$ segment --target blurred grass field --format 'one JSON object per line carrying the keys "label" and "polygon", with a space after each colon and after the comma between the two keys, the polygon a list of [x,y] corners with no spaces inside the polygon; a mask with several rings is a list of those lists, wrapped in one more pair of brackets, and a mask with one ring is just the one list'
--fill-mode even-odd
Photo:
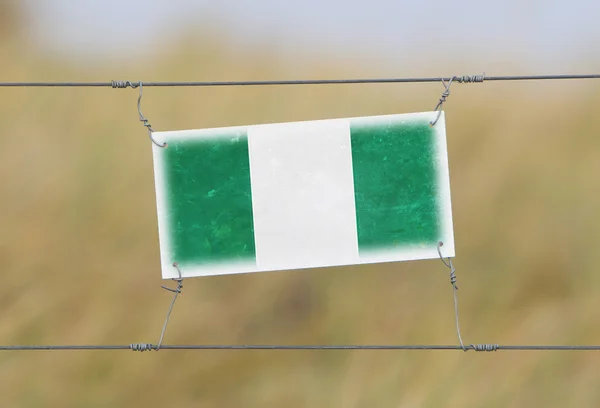
{"label": "blurred grass field", "polygon": [[[0,344],[125,344],[157,341],[171,296],[161,288],[151,145],[135,111],[137,90],[101,88],[1,88],[0,93],[0,263],[2,267]],[[600,87],[593,81],[455,84],[445,109],[447,125],[462,332],[465,343],[534,344],[599,344],[600,332],[599,218],[600,128]],[[139,354],[125,351],[5,352],[0,352],[0,394],[3,407],[75,406],[280,407],[529,407],[600,406],[600,354],[585,352],[299,351],[166,351]],[[449,273],[440,260],[296,272],[282,272],[189,279],[176,305],[164,342],[170,344],[456,344]],[[182,129],[426,111],[432,110],[444,88],[439,84],[144,89],[143,111],[156,130]],[[6,19],[0,40],[0,75],[2,81],[87,80],[229,80],[382,76],[365,62],[349,67],[330,56],[313,55],[291,68],[268,49],[230,50],[226,40],[213,36],[204,42],[184,41],[161,56],[126,65],[109,61],[95,67],[32,50],[26,39],[8,28]]]}

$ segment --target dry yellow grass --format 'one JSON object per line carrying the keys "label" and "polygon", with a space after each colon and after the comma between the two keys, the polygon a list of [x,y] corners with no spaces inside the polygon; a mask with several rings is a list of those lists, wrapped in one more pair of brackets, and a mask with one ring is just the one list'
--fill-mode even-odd
{"label": "dry yellow grass", "polygon": [[[156,342],[171,295],[161,290],[151,146],[135,112],[136,91],[103,89],[0,89],[0,264],[2,268],[0,344],[127,344],[133,342]],[[466,343],[570,344],[600,343],[599,258],[600,222],[598,218],[600,155],[598,86],[592,82],[456,85],[446,107],[462,328]],[[290,407],[552,407],[600,405],[600,355],[587,352],[499,352],[495,353],[351,351],[166,351],[150,353],[82,351],[78,352],[0,352],[0,394],[3,407],[65,406]],[[446,270],[439,260],[388,265],[189,279],[177,304],[166,336],[165,343],[245,343],[322,344],[349,343],[455,344],[451,290]],[[437,85],[280,87],[200,89],[145,89],[144,112],[156,129],[180,129],[431,110],[443,88]],[[235,52],[217,51],[219,42],[171,50],[169,58],[125,67],[113,65],[78,70],[50,57],[28,52],[20,40],[0,41],[0,74],[2,80],[145,79],[261,79],[290,77],[269,51],[238,56]],[[303,77],[343,77],[369,74],[368,66],[346,70],[330,60],[325,63],[304,61]]]}

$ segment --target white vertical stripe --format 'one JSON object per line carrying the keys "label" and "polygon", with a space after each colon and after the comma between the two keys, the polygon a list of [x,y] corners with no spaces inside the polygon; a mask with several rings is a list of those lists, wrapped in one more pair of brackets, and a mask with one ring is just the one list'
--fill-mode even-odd
{"label": "white vertical stripe", "polygon": [[436,134],[436,150],[437,182],[439,189],[437,193],[441,206],[440,210],[441,238],[444,244],[440,251],[444,257],[455,257],[455,246],[453,229],[452,210],[450,185],[449,164],[447,146],[445,115],[443,110],[435,126]]}
{"label": "white vertical stripe", "polygon": [[359,262],[349,123],[347,119],[252,126],[248,128],[250,166],[257,265],[259,270],[277,270],[318,267]]}

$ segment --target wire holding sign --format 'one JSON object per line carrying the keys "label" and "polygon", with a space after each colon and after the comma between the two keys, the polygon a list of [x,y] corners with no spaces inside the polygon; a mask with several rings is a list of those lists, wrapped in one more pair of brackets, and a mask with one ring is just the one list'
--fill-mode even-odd
{"label": "wire holding sign", "polygon": [[450,87],[454,78],[455,77],[451,78],[447,84],[446,83],[442,78],[442,84],[444,85],[445,89],[440,98],[438,103],[435,108],[434,111],[438,112],[438,113],[435,119],[431,123],[430,121],[431,126],[435,126],[439,119],[442,112],[442,107],[443,105],[446,101],[450,94]]}
{"label": "wire holding sign", "polygon": [[453,288],[454,308],[456,329],[457,335],[460,345],[465,351],[467,350],[464,345],[461,334],[459,322],[458,301],[457,293],[458,289],[456,271],[449,256],[446,261],[441,253],[441,249],[444,244],[441,240],[437,246],[439,256],[444,265],[450,270],[450,282]]}
{"label": "wire holding sign", "polygon": [[183,279],[180,268],[175,261],[172,266],[177,269],[178,278],[173,279],[177,284],[177,288],[173,289],[163,285],[162,288],[166,290],[174,293],[174,295],[166,316],[164,324],[161,333],[159,341],[156,348],[157,351],[160,350],[164,337],[169,321],[172,312],[176,301],[183,288]]}
{"label": "wire holding sign", "polygon": [[142,82],[139,82],[139,94],[137,103],[137,107],[139,116],[139,119],[147,129],[149,137],[153,144],[161,148],[167,147],[167,143],[160,144],[154,139],[153,134],[154,130],[153,130],[151,125],[148,120],[143,114],[141,110],[141,102],[143,94],[143,87]]}

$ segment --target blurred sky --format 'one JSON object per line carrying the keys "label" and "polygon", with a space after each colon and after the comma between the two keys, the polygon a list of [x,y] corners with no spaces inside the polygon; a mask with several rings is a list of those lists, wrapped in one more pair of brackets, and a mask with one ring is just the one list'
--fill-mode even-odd
{"label": "blurred sky", "polygon": [[327,53],[340,52],[352,58],[388,60],[393,64],[428,62],[463,57],[478,63],[472,69],[490,67],[516,59],[541,72],[577,71],[583,59],[598,63],[596,55],[600,49],[600,2],[596,0],[549,1],[543,0],[474,1],[364,0],[212,0],[22,0],[31,22],[28,31],[44,49],[75,55],[83,55],[100,57],[131,55],[158,47],[164,40],[172,38],[185,28],[211,25],[224,34],[233,37],[240,46],[248,47],[267,39],[283,53],[292,56],[299,51],[314,50]]}

